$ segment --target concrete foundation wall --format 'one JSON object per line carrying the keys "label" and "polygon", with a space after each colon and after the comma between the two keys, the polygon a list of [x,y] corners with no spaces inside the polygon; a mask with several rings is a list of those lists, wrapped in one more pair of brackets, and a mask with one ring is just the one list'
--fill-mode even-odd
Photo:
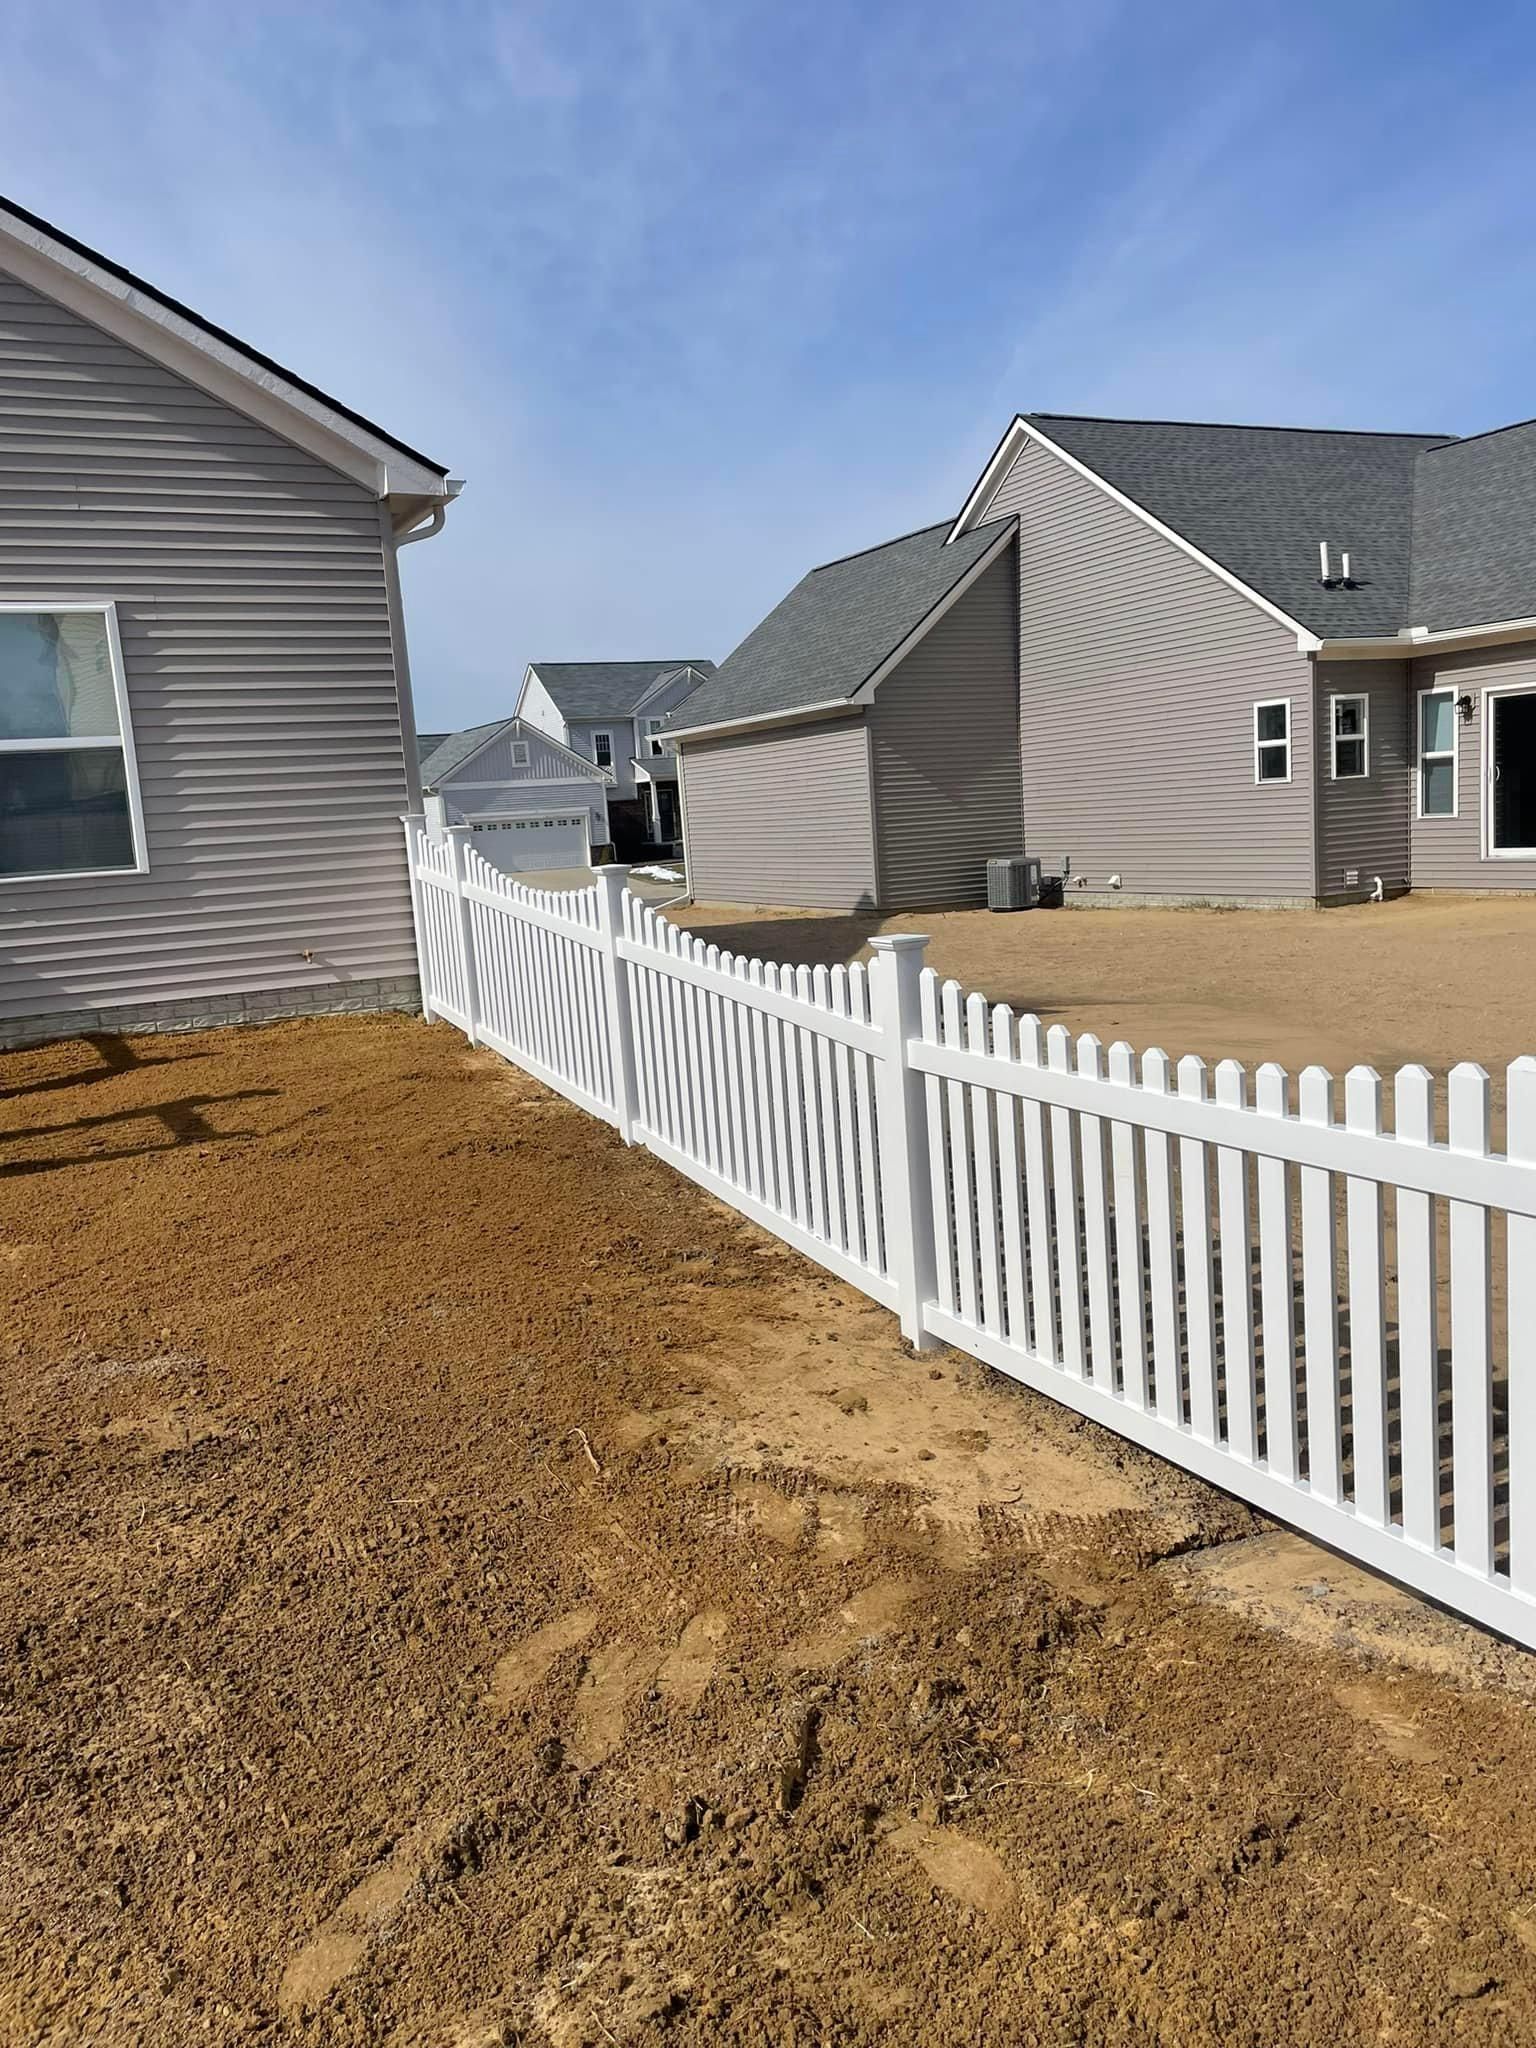
{"label": "concrete foundation wall", "polygon": [[237,993],[0,1019],[0,1051],[90,1034],[125,1035],[196,1030],[234,1025],[250,1025],[305,1016],[388,1011],[420,1012],[419,980],[413,975],[335,985]]}

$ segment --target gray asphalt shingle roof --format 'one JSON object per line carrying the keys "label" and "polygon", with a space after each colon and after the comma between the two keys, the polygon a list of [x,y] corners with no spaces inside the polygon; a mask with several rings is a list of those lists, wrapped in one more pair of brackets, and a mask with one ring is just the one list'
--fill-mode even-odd
{"label": "gray asphalt shingle roof", "polygon": [[1015,521],[1011,517],[982,525],[945,547],[950,521],[823,565],[809,573],[668,720],[668,729],[684,729],[806,707],[851,696]]}
{"label": "gray asphalt shingle roof", "polygon": [[422,766],[436,749],[452,736],[449,732],[417,733],[416,741],[418,764]]}
{"label": "gray asphalt shingle roof", "polygon": [[[1413,549],[1415,479],[1423,452],[1445,445],[1447,436],[1097,419],[1039,413],[1022,416],[1070,454],[1301,624],[1324,636],[1390,635],[1409,623],[1409,607]],[[1349,554],[1357,589],[1326,590],[1320,582],[1318,545],[1323,539]]]}
{"label": "gray asphalt shingle roof", "polygon": [[1527,421],[1430,450],[1420,458],[1414,504],[1411,623],[1435,630],[1536,616],[1536,422]]}
{"label": "gray asphalt shingle roof", "polygon": [[513,721],[503,718],[438,738],[440,743],[432,752],[421,760],[420,770],[423,787],[430,787],[451,771],[493,735]]}
{"label": "gray asphalt shingle roof", "polygon": [[715,664],[710,660],[681,658],[666,660],[604,662],[534,662],[530,664],[566,721],[632,716],[640,701],[662,677],[689,666],[707,677],[715,672]]}

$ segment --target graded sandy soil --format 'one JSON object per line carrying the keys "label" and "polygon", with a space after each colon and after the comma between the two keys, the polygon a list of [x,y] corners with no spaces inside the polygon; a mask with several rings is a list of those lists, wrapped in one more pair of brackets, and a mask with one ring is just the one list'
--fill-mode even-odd
{"label": "graded sandy soil", "polygon": [[735,952],[814,964],[853,960],[877,931],[928,932],[928,961],[940,975],[1071,1029],[1170,1053],[1283,1064],[1293,1073],[1314,1062],[1342,1075],[1353,1063],[1373,1063],[1384,1075],[1413,1060],[1440,1072],[1461,1059],[1482,1062],[1500,1083],[1508,1061],[1536,1050],[1536,896],[1457,898],[1418,893],[1384,904],[1309,911],[1075,910],[1013,914],[915,911],[880,917],[783,911],[751,912],[706,904],[670,913],[674,921]]}
{"label": "graded sandy soil", "polygon": [[443,1026],[353,1018],[175,1039],[67,1043],[0,1062],[0,2041],[49,2048],[241,2042],[488,2048],[493,2044],[1088,2044],[1242,2048],[1528,2042],[1536,2033],[1536,1662],[1450,1621],[954,1354],[910,1355],[888,1317]]}

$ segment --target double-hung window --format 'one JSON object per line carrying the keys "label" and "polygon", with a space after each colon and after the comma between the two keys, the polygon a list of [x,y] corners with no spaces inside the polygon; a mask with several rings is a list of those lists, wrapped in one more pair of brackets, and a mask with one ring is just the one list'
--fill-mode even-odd
{"label": "double-hung window", "polygon": [[1290,699],[1261,701],[1254,706],[1254,767],[1256,783],[1289,782],[1291,777]]}
{"label": "double-hung window", "polygon": [[662,755],[665,751],[663,743],[659,736],[661,729],[665,723],[665,718],[647,718],[645,722],[646,740],[646,754],[653,756]]}
{"label": "double-hung window", "polygon": [[612,736],[609,731],[596,731],[593,735],[594,762],[601,768],[611,768],[613,759]]}
{"label": "double-hung window", "polygon": [[1365,778],[1368,774],[1369,699],[1363,695],[1342,695],[1331,698],[1332,740],[1332,780]]}
{"label": "double-hung window", "polygon": [[515,740],[510,743],[510,762],[513,767],[527,767],[530,763],[530,747],[527,741]]}
{"label": "double-hung window", "polygon": [[7,601],[0,603],[0,874],[14,879],[141,871],[148,865],[115,613],[111,605]]}
{"label": "double-hung window", "polygon": [[1455,692],[1449,689],[1425,690],[1419,694],[1418,814],[1421,818],[1454,817],[1457,813],[1457,748]]}

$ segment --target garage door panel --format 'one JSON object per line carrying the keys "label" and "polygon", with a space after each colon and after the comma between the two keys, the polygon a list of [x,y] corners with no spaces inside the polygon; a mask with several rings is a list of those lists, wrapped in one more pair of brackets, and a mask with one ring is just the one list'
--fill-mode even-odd
{"label": "garage door panel", "polygon": [[493,866],[505,874],[586,866],[589,862],[586,813],[566,812],[541,817],[496,819],[474,823],[471,827],[471,844]]}

